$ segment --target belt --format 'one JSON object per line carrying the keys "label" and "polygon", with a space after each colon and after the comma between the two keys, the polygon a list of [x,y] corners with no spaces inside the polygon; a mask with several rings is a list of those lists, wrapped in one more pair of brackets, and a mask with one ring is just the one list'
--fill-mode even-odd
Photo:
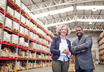
{"label": "belt", "polygon": [[69,60],[67,61],[64,60],[64,61],[57,60],[57,62],[61,62],[61,63],[65,62],[69,62]]}

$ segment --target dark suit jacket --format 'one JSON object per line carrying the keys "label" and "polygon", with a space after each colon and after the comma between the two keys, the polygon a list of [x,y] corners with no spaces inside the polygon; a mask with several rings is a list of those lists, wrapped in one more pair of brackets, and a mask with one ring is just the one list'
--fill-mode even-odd
{"label": "dark suit jacket", "polygon": [[[92,40],[91,36],[85,35],[83,35],[80,40],[78,39],[77,39],[74,41],[73,41],[71,49],[73,53],[74,55],[75,53],[75,69],[78,69],[80,65],[81,70],[82,69],[93,69],[94,68],[92,56],[91,52],[92,44]],[[83,52],[81,52],[81,50],[86,50]]]}
{"label": "dark suit jacket", "polygon": [[[61,40],[60,36],[56,36],[58,37],[54,37],[52,43],[51,42],[51,46],[50,50],[53,55],[52,54],[52,59],[56,61],[59,57],[60,55],[59,45],[61,41]],[[66,40],[68,45],[69,51],[71,48],[71,44],[69,40],[67,38]]]}

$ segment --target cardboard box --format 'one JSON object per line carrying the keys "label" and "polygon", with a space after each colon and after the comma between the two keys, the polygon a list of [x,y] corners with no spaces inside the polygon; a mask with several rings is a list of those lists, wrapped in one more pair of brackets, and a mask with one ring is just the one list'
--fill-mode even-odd
{"label": "cardboard box", "polygon": [[0,8],[1,8],[5,10],[6,4],[6,0],[0,0]]}
{"label": "cardboard box", "polygon": [[33,25],[34,25],[31,21],[29,25],[31,25],[29,27],[33,29]]}
{"label": "cardboard box", "polygon": [[3,41],[11,42],[11,34],[8,34],[5,30],[4,32]]}
{"label": "cardboard box", "polygon": [[6,17],[5,24],[6,27],[11,28],[12,28],[12,20]]}
{"label": "cardboard box", "polygon": [[13,43],[18,44],[18,39],[20,38],[16,35],[12,34],[12,40],[11,38],[12,42]]}
{"label": "cardboard box", "polygon": [[26,24],[29,28],[30,26],[30,22],[27,18],[26,20]]}
{"label": "cardboard box", "polygon": [[28,29],[25,28],[24,31],[24,35],[29,36],[29,32]]}
{"label": "cardboard box", "polygon": [[3,34],[3,29],[0,28],[0,42],[1,40],[3,35],[2,32]]}
{"label": "cardboard box", "polygon": [[25,24],[26,20],[25,17],[21,15],[21,22]]}
{"label": "cardboard box", "polygon": [[8,13],[13,16],[14,14],[14,10],[8,6],[7,7],[7,13]]}
{"label": "cardboard box", "polygon": [[24,27],[20,26],[20,33],[23,34],[24,34],[24,29],[25,31]]}
{"label": "cardboard box", "polygon": [[3,14],[1,12],[0,15],[0,24],[4,24],[4,18],[5,18]]}
{"label": "cardboard box", "polygon": [[32,42],[29,44],[29,48],[35,49],[36,43]]}
{"label": "cardboard box", "polygon": [[24,47],[24,42],[25,44],[24,39],[22,36],[20,39],[19,37],[19,45],[23,45]]}
{"label": "cardboard box", "polygon": [[19,26],[20,26],[17,22],[13,21],[13,28],[12,26],[13,30],[15,30],[19,32]]}
{"label": "cardboard box", "polygon": [[19,0],[15,0],[15,4],[17,4],[20,8],[21,6],[21,1]]}
{"label": "cardboard box", "polygon": [[16,11],[15,10],[14,17],[17,18],[19,21],[20,19],[20,13],[19,13]]}

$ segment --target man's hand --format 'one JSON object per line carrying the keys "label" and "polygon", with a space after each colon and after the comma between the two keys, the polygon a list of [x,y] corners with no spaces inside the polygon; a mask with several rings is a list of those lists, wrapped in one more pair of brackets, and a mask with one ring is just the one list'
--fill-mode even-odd
{"label": "man's hand", "polygon": [[65,53],[67,56],[70,52],[68,48],[66,49],[61,53]]}

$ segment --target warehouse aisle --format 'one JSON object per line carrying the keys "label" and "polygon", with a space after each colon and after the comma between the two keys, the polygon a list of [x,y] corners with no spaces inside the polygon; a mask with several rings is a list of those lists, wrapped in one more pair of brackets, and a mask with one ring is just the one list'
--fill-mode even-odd
{"label": "warehouse aisle", "polygon": [[96,65],[96,72],[104,72],[104,65]]}
{"label": "warehouse aisle", "polygon": [[43,67],[43,68],[31,69],[31,70],[19,71],[20,72],[52,72],[52,68],[50,67]]}
{"label": "warehouse aisle", "polygon": [[[18,71],[21,72],[52,72],[52,68],[50,67],[42,67],[44,68],[40,68],[28,70],[26,71],[27,70],[23,71]],[[104,72],[104,65],[96,65],[96,72]]]}

